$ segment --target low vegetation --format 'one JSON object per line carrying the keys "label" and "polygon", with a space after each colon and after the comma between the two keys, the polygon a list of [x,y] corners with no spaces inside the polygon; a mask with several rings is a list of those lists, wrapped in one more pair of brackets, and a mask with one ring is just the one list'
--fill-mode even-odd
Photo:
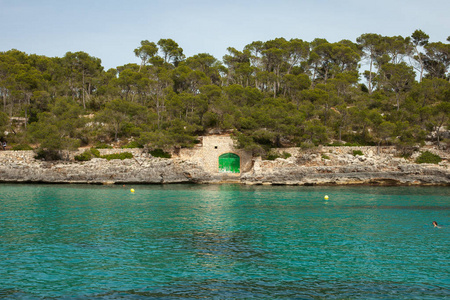
{"label": "low vegetation", "polygon": [[16,151],[27,150],[33,150],[33,149],[30,145],[26,144],[17,144],[12,147],[12,150]]}
{"label": "low vegetation", "polygon": [[273,151],[269,153],[268,154],[266,158],[268,160],[274,160],[278,158],[281,158],[286,159],[292,156],[291,155],[291,154],[286,152],[282,152],[281,154],[277,152]]}
{"label": "low vegetation", "polygon": [[125,159],[129,159],[133,158],[133,157],[132,153],[127,152],[123,152],[121,153],[117,153],[105,155],[102,155],[101,158],[104,158],[108,160],[117,159],[123,160]]}
{"label": "low vegetation", "polygon": [[150,153],[153,157],[164,158],[170,158],[172,157],[171,154],[166,152],[161,149],[157,149],[150,151]]}
{"label": "low vegetation", "polygon": [[86,150],[81,154],[74,157],[75,160],[80,161],[88,161],[95,157],[96,158],[103,158],[108,160],[115,159],[121,159],[119,160],[129,159],[133,158],[133,157],[132,153],[126,152],[112,154],[104,155],[100,155],[100,153],[98,149],[92,148],[88,150]]}
{"label": "low vegetation", "polygon": [[420,164],[422,163],[439,164],[442,160],[442,158],[438,155],[432,153],[428,151],[424,151],[426,152],[422,152],[421,155],[417,158],[415,162]]}
{"label": "low vegetation", "polygon": [[353,150],[352,152],[353,156],[359,156],[357,155],[362,156],[364,155],[362,151],[360,150]]}
{"label": "low vegetation", "polygon": [[330,158],[328,155],[324,154],[321,155],[322,159],[329,160]]}

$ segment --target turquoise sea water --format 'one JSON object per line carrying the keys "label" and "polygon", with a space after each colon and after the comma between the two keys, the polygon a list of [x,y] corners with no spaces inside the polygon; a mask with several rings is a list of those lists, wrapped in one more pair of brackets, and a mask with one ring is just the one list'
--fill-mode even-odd
{"label": "turquoise sea water", "polygon": [[[443,299],[450,298],[450,187],[309,187],[214,185],[155,185],[121,186],[0,184],[0,298],[13,299],[228,299]],[[436,221],[443,227],[433,229],[432,220]]]}

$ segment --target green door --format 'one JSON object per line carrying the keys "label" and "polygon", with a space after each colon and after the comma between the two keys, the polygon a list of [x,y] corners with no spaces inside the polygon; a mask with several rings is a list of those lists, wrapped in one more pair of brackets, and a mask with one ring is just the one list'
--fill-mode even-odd
{"label": "green door", "polygon": [[219,172],[226,173],[240,173],[240,158],[238,155],[231,153],[224,153],[226,154],[222,154],[219,158]]}

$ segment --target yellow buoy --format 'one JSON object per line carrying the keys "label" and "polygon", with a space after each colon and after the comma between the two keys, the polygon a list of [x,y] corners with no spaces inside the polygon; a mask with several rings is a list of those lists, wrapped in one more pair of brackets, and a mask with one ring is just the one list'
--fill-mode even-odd
{"label": "yellow buoy", "polygon": [[325,195],[324,199],[327,200],[329,199],[328,195]]}
{"label": "yellow buoy", "polygon": [[133,193],[136,191],[134,189],[130,189],[130,192]]}

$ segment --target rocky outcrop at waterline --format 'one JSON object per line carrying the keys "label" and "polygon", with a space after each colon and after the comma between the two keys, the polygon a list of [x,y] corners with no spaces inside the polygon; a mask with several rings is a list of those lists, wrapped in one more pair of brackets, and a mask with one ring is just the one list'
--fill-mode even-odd
{"label": "rocky outcrop at waterline", "polygon": [[168,183],[179,183],[200,182],[205,180],[209,180],[211,176],[195,164],[187,161],[182,161],[169,159],[153,158],[134,149],[134,158],[122,160],[117,159],[111,160],[100,158],[95,158],[89,161],[84,162],[68,161],[42,161],[34,159],[34,153],[31,151],[6,151],[0,152],[0,181],[7,182],[30,182],[53,183],[99,183],[103,184],[126,183],[147,183],[151,184]]}
{"label": "rocky outcrop at waterline", "polygon": [[255,158],[249,171],[241,174],[228,174],[211,172],[205,168],[200,161],[179,156],[169,159],[156,158],[144,153],[140,149],[114,150],[116,152],[127,151],[133,153],[133,159],[117,160],[108,160],[101,158],[95,158],[86,162],[78,162],[73,160],[48,162],[35,159],[33,151],[0,151],[0,182],[70,183],[117,184],[128,183],[146,183],[151,184],[174,183],[217,183],[228,182],[248,184],[307,185],[337,185],[360,184],[389,185],[450,185],[449,156],[448,152],[438,153],[444,160],[439,164],[414,164],[414,156],[410,159],[395,157],[392,149],[386,149],[380,154],[376,154],[376,147],[358,147],[363,155],[351,155],[353,148],[343,147],[325,147],[310,153],[306,153],[297,148],[282,149],[281,152],[288,152],[292,155],[286,159],[279,158],[273,161],[268,161]]}
{"label": "rocky outcrop at waterline", "polygon": [[278,164],[271,168],[266,168],[263,161],[255,163],[255,169],[248,173],[242,175],[241,182],[248,184],[313,185],[341,185],[360,184],[383,185],[450,185],[450,172],[443,168],[430,165],[410,166],[412,165],[399,165],[396,169],[386,170],[381,170],[374,166],[353,165],[345,166],[321,166],[309,167],[293,165],[286,167],[282,164]]}
{"label": "rocky outcrop at waterline", "polygon": [[[252,171],[241,176],[241,182],[248,184],[279,184],[302,185],[339,185],[360,184],[383,185],[450,185],[450,174],[448,162],[448,153],[440,152],[439,154],[445,158],[439,165],[433,164],[414,164],[414,158],[421,152],[418,152],[409,159],[394,157],[394,149],[387,148],[379,155],[375,147],[324,147],[320,152],[307,154],[297,152],[287,159],[277,159],[273,161],[255,160]],[[364,155],[354,155],[350,153],[357,148]]]}

